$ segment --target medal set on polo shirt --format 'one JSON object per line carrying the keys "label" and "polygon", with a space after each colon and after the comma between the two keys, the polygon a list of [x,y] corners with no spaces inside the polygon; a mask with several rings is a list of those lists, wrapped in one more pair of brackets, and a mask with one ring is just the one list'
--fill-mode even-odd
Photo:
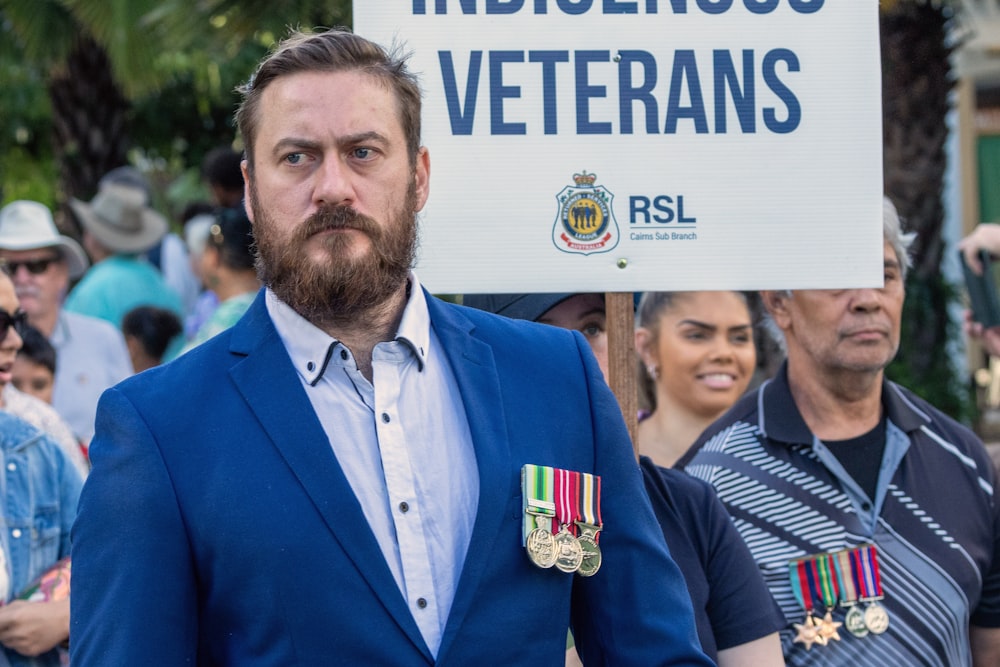
{"label": "medal set on polo shirt", "polygon": [[602,526],[600,507],[600,477],[592,474],[530,464],[522,466],[521,478],[523,502],[523,545],[531,562],[541,568],[555,568],[566,573],[577,573],[585,577],[593,576],[600,568],[602,559],[599,541]]}
{"label": "medal set on polo shirt", "polygon": [[[875,545],[863,545],[852,549],[814,555],[789,562],[789,576],[793,592],[806,613],[805,622],[793,624],[797,632],[794,642],[804,644],[808,651],[813,644],[824,646],[841,639],[838,629],[842,626],[854,636],[859,638],[885,633],[889,624],[889,617],[884,607],[878,603],[883,597]],[[832,620],[832,614],[838,603],[847,609],[843,623]],[[822,617],[817,609],[819,603],[825,608]]]}

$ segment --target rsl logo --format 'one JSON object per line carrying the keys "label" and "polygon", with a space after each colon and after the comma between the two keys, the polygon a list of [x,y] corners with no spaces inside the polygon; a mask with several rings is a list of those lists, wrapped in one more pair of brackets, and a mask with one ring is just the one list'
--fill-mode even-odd
{"label": "rsl logo", "polygon": [[618,245],[620,233],[612,208],[613,194],[603,186],[595,185],[596,175],[584,172],[573,175],[574,184],[566,186],[556,195],[558,210],[552,233],[552,240],[555,246],[563,252],[587,255],[609,251]]}

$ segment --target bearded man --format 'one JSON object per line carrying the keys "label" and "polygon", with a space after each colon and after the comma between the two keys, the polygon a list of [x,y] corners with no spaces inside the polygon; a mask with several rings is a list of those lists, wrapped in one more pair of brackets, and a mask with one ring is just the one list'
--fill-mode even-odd
{"label": "bearded man", "polygon": [[258,250],[258,273],[265,287],[238,325],[172,363],[126,381],[102,397],[92,455],[93,468],[74,530],[71,650],[73,665],[387,665],[562,664],[568,626],[586,663],[624,665],[711,664],[698,648],[690,601],[646,499],[621,414],[584,339],[578,333],[510,320],[434,300],[411,271],[417,240],[416,215],[428,198],[430,163],[420,142],[420,93],[404,62],[348,31],[293,35],[268,57],[247,86],[237,118],[246,148],[246,196]]}

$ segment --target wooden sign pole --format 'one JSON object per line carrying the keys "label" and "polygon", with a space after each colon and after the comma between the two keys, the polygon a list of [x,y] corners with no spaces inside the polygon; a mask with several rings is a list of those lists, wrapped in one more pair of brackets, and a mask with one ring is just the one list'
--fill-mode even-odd
{"label": "wooden sign pole", "polygon": [[634,449],[638,455],[637,443],[638,403],[634,333],[634,302],[632,293],[605,293],[606,320],[608,343],[608,364],[609,384],[616,396],[624,418]]}

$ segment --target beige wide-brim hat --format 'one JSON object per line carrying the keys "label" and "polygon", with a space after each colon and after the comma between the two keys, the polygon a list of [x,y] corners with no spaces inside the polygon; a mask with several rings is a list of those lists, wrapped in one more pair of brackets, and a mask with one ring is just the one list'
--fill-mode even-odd
{"label": "beige wide-brim hat", "polygon": [[145,205],[145,194],[141,189],[124,184],[108,183],[102,187],[89,203],[74,198],[70,200],[70,206],[86,230],[112,252],[133,254],[143,252],[153,247],[168,231],[168,221],[159,213]]}
{"label": "beige wide-brim hat", "polygon": [[80,245],[72,238],[59,234],[51,213],[48,207],[38,202],[25,200],[17,200],[0,209],[0,249],[14,251],[32,250],[51,247],[58,248],[67,266],[67,272],[70,278],[75,279],[83,275],[89,265],[87,257]]}

